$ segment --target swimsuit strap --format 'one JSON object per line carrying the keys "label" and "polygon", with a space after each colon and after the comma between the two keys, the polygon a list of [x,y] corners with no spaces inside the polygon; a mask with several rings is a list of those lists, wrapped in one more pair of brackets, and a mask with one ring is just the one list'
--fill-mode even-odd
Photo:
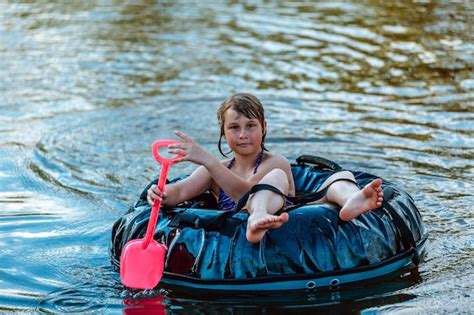
{"label": "swimsuit strap", "polygon": [[256,173],[258,169],[258,168],[262,162],[263,160],[263,149],[259,154],[256,160],[256,162],[253,174],[257,174]]}
{"label": "swimsuit strap", "polygon": [[[263,150],[262,150],[257,157],[255,164],[255,168],[254,169],[253,174],[257,174],[256,173],[259,167],[263,160]],[[233,157],[229,162],[227,165],[227,168],[230,170],[235,162],[235,157]]]}
{"label": "swimsuit strap", "polygon": [[229,162],[227,165],[227,168],[230,169],[231,169],[235,161],[235,157],[233,157]]}

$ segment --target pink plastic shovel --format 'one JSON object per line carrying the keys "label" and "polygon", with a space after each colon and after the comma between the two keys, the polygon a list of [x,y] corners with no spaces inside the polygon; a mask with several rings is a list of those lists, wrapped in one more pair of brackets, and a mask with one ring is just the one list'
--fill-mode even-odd
{"label": "pink plastic shovel", "polygon": [[[145,238],[141,239],[132,240],[126,243],[122,250],[120,264],[120,270],[121,280],[124,285],[130,288],[145,289],[151,289],[157,286],[162,276],[164,267],[165,257],[167,249],[166,245],[157,242],[153,238],[161,202],[155,199],[151,212]],[[160,140],[153,143],[152,148],[153,155],[157,162],[161,163],[162,167],[158,183],[158,187],[160,191],[164,191],[168,171],[170,166],[175,164],[174,159],[169,159],[162,157],[157,149],[180,142],[173,140]],[[183,156],[179,154],[177,157]]]}

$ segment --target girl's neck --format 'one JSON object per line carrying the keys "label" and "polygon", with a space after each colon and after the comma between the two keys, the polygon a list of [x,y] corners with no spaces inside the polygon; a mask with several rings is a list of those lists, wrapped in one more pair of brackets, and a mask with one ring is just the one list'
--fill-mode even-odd
{"label": "girl's neck", "polygon": [[263,156],[263,151],[259,151],[255,153],[248,155],[234,154],[234,158],[233,167],[237,167],[240,169],[254,169],[256,161],[259,157],[261,153]]}

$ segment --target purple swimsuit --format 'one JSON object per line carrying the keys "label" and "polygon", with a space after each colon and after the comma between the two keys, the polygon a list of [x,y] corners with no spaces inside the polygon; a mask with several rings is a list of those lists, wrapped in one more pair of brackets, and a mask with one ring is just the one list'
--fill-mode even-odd
{"label": "purple swimsuit", "polygon": [[[227,193],[220,189],[218,200],[218,209],[221,210],[231,211],[235,210],[236,206],[236,203],[229,197]],[[256,160],[255,167],[253,173],[254,174],[256,174],[257,170],[263,159],[263,151],[261,151]],[[231,169],[235,161],[235,157],[230,160],[227,166],[228,169]]]}

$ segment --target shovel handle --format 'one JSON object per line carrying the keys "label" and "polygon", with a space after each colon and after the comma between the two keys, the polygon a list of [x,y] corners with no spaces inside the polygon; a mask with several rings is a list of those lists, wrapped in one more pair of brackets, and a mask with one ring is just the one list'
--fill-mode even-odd
{"label": "shovel handle", "polygon": [[[171,144],[176,144],[180,141],[172,140],[157,140],[152,145],[152,153],[154,157],[157,162],[162,164],[162,168],[160,174],[158,182],[158,189],[163,193],[165,186],[167,177],[170,166],[176,164],[175,159],[185,155],[179,154],[174,158],[166,158],[159,154],[159,148],[166,147]],[[145,239],[143,243],[143,249],[147,248],[153,237],[156,226],[159,210],[161,205],[161,201],[155,199],[152,207],[151,214],[147,228]]]}
{"label": "shovel handle", "polygon": [[163,147],[167,147],[168,145],[181,143],[179,141],[173,140],[157,140],[159,141],[155,141],[152,145],[152,153],[154,157],[157,162],[162,164],[163,165],[167,164],[170,166],[176,164],[175,160],[176,158],[184,156],[185,155],[179,154],[173,158],[166,158],[162,156],[159,152],[159,148]]}

